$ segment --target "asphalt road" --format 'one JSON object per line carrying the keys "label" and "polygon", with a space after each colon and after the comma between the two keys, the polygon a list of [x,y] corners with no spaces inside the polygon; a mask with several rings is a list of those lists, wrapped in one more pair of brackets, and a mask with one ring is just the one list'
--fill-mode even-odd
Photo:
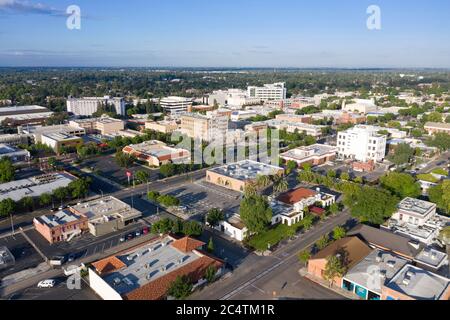
{"label": "asphalt road", "polygon": [[[281,267],[295,263],[299,252],[309,247],[318,240],[321,236],[330,232],[338,225],[344,225],[352,220],[350,216],[346,211],[339,215],[331,218],[323,222],[321,222],[312,229],[285,246],[281,246],[271,257],[260,257],[252,254],[245,258],[239,266],[233,273],[231,277],[219,281],[201,291],[194,293],[191,298],[193,300],[224,300],[233,299],[259,281],[263,281],[274,278],[282,271]],[[289,280],[291,284],[297,281],[301,277],[299,276]],[[321,297],[326,299],[327,297]]]}

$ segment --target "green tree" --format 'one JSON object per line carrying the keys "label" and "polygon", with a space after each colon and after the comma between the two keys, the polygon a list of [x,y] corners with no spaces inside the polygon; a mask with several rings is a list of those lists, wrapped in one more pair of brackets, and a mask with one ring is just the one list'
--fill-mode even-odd
{"label": "green tree", "polygon": [[339,211],[339,205],[337,203],[333,203],[329,208],[330,213],[333,215],[337,214]]}
{"label": "green tree", "polygon": [[214,246],[213,238],[211,237],[208,243],[207,249],[209,253],[213,253],[215,249]]}
{"label": "green tree", "polygon": [[193,288],[193,286],[190,280],[187,276],[178,276],[175,281],[171,283],[167,292],[167,294],[177,299],[178,300],[183,300],[187,298],[191,293]]}
{"label": "green tree", "polygon": [[345,274],[347,270],[346,266],[344,264],[340,255],[332,255],[327,258],[327,261],[323,275],[325,280],[329,281],[330,285],[330,288],[333,284],[334,280],[338,277],[343,277]]}
{"label": "green tree", "polygon": [[155,191],[149,191],[147,195],[148,199],[152,201],[157,202],[158,200],[159,195],[160,197],[160,193]]}
{"label": "green tree", "polygon": [[202,225],[199,223],[195,221],[185,221],[183,225],[183,233],[187,236],[191,237],[192,236],[199,236],[202,234],[203,230]]}
{"label": "green tree", "polygon": [[6,183],[14,180],[15,172],[15,168],[12,163],[12,162],[9,158],[3,157],[5,158],[0,159],[0,182],[2,183]]}
{"label": "green tree", "polygon": [[300,252],[298,256],[299,261],[303,264],[307,264],[311,257],[311,255],[310,251],[306,250],[301,252]]}
{"label": "green tree", "polygon": [[0,216],[2,217],[6,217],[14,213],[16,206],[16,204],[12,199],[8,198],[3,200],[0,203]]}
{"label": "green tree", "polygon": [[349,181],[350,180],[350,176],[349,173],[345,172],[342,172],[340,175],[340,179],[345,181]]}
{"label": "green tree", "polygon": [[258,188],[263,189],[269,186],[272,182],[269,176],[265,175],[258,175],[256,179],[256,184]]}
{"label": "green tree", "polygon": [[168,218],[164,218],[156,222],[152,225],[152,233],[157,234],[166,234],[168,233],[173,229],[174,225],[174,221]]}
{"label": "green tree", "polygon": [[346,199],[345,202],[350,208],[352,216],[359,219],[362,222],[367,222],[379,225],[384,223],[385,219],[390,218],[396,209],[399,201],[397,197],[391,195],[388,191],[373,187],[366,186],[359,189],[354,193],[350,199],[348,195],[345,195]]}
{"label": "green tree", "polygon": [[320,250],[321,250],[328,246],[329,242],[329,237],[327,235],[323,235],[316,243],[316,247]]}
{"label": "green tree", "polygon": [[288,175],[294,171],[298,166],[296,162],[291,160],[287,162],[286,167],[286,171],[287,175]]}
{"label": "green tree", "polygon": [[214,282],[214,279],[215,281],[217,271],[215,267],[214,266],[210,266],[206,269],[204,278],[210,283]]}
{"label": "green tree", "polygon": [[170,163],[166,164],[165,164],[161,166],[160,167],[160,173],[164,178],[170,177],[176,174],[176,168],[174,164]]}
{"label": "green tree", "polygon": [[61,201],[61,206],[63,205],[63,201],[68,195],[68,190],[66,188],[62,187],[55,189],[53,193],[54,196]]}
{"label": "green tree", "polygon": [[207,221],[210,226],[212,227],[216,227],[222,221],[224,221],[225,217],[223,211],[217,208],[212,208],[214,209],[209,210],[207,217]]}
{"label": "green tree", "polygon": [[258,195],[257,187],[256,184],[252,183],[247,183],[244,188],[244,197],[247,198],[253,197],[257,195]]}
{"label": "green tree", "polygon": [[25,197],[20,200],[20,205],[21,203],[22,208],[28,211],[33,210],[34,205],[34,201],[33,198],[29,197]]}
{"label": "green tree", "polygon": [[45,193],[41,195],[39,199],[39,204],[42,206],[46,206],[52,203],[52,195],[48,193]]}
{"label": "green tree", "polygon": [[283,177],[279,177],[281,178],[276,179],[274,183],[274,191],[277,193],[281,193],[286,192],[289,188],[289,186],[288,181]]}
{"label": "green tree", "polygon": [[128,168],[134,164],[135,158],[121,151],[118,151],[115,155],[115,159],[117,163],[119,166],[124,168]]}
{"label": "green tree", "polygon": [[306,215],[302,221],[303,228],[307,231],[311,229],[313,225],[314,221],[314,220],[313,216],[309,215]]}
{"label": "green tree", "polygon": [[410,161],[414,155],[414,149],[409,146],[409,145],[405,143],[400,143],[396,148],[394,154],[388,157],[388,159],[396,165],[402,165],[410,162]]}
{"label": "green tree", "polygon": [[337,226],[333,231],[333,239],[335,240],[339,240],[345,237],[346,235],[346,231],[343,227]]}
{"label": "green tree", "polygon": [[436,205],[447,213],[450,213],[450,180],[444,180],[442,183],[432,187],[428,190],[428,195],[431,202],[436,203]]}
{"label": "green tree", "polygon": [[143,170],[140,170],[135,173],[135,178],[138,182],[143,183],[147,183],[149,178],[149,176],[148,172]]}
{"label": "green tree", "polygon": [[243,199],[240,205],[240,216],[245,225],[250,232],[257,234],[266,231],[271,222],[272,218],[272,210],[268,202],[264,197],[256,195],[249,197]]}
{"label": "green tree", "polygon": [[89,192],[90,183],[91,183],[90,179],[86,178],[82,178],[74,181],[70,183],[68,187],[70,191],[73,198],[77,198],[79,199],[86,196]]}
{"label": "green tree", "polygon": [[327,176],[330,178],[336,178],[337,175],[335,171],[334,170],[330,170],[327,172]]}
{"label": "green tree", "polygon": [[415,198],[421,195],[421,189],[420,184],[416,182],[416,181],[411,175],[403,173],[391,172],[381,178],[381,186],[387,190],[401,198],[410,197]]}
{"label": "green tree", "polygon": [[427,140],[426,143],[429,146],[435,147],[442,151],[445,151],[450,150],[450,135],[449,135],[445,133],[436,133],[433,137]]}

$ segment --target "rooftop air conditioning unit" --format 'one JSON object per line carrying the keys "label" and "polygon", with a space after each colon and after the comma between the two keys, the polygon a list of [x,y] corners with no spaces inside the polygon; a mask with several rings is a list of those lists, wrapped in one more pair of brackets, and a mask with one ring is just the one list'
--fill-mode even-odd
{"label": "rooftop air conditioning unit", "polygon": [[432,260],[437,260],[437,252],[432,252],[431,256]]}
{"label": "rooftop air conditioning unit", "polygon": [[410,271],[407,271],[406,276],[409,278],[413,278],[411,277],[415,276],[415,272],[412,270],[408,270]]}
{"label": "rooftop air conditioning unit", "polygon": [[407,286],[410,284],[410,279],[406,277],[403,279],[403,284]]}
{"label": "rooftop air conditioning unit", "polygon": [[386,264],[391,268],[394,268],[396,263],[394,262],[396,261],[390,261]]}

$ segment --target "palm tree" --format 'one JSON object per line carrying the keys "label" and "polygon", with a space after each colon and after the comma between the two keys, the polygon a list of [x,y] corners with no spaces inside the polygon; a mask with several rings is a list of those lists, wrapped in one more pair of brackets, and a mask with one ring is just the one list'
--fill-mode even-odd
{"label": "palm tree", "polygon": [[253,183],[249,183],[245,185],[244,190],[244,196],[247,198],[254,196],[257,194],[257,188],[255,184]]}
{"label": "palm tree", "polygon": [[269,186],[272,182],[270,177],[266,175],[258,175],[256,179],[256,184],[259,188],[263,189]]}
{"label": "palm tree", "polygon": [[279,178],[281,179],[277,179],[274,183],[274,191],[277,193],[281,193],[285,192],[289,189],[289,185],[287,180],[285,179],[287,178]]}

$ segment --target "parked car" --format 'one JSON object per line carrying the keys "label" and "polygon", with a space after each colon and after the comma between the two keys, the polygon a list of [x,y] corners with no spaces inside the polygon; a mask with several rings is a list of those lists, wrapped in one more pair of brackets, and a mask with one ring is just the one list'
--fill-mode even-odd
{"label": "parked car", "polygon": [[75,260],[76,259],[76,255],[73,253],[72,253],[68,255],[67,260],[69,262],[71,262]]}
{"label": "parked car", "polygon": [[38,283],[37,287],[40,288],[52,288],[56,285],[56,281],[52,279],[48,279],[50,280],[45,280]]}
{"label": "parked car", "polygon": [[137,237],[141,236],[141,231],[136,231],[135,234],[136,238]]}
{"label": "parked car", "polygon": [[52,257],[49,262],[51,266],[62,266],[65,262],[66,261],[65,257],[61,256],[54,256],[56,257]]}
{"label": "parked car", "polygon": [[147,235],[149,233],[149,229],[150,228],[146,227],[142,229],[142,233],[143,235]]}
{"label": "parked car", "polygon": [[126,237],[125,236],[121,236],[123,237],[120,237],[119,242],[125,242],[126,241]]}
{"label": "parked car", "polygon": [[128,240],[132,240],[134,237],[134,235],[132,234],[128,234],[127,238]]}

